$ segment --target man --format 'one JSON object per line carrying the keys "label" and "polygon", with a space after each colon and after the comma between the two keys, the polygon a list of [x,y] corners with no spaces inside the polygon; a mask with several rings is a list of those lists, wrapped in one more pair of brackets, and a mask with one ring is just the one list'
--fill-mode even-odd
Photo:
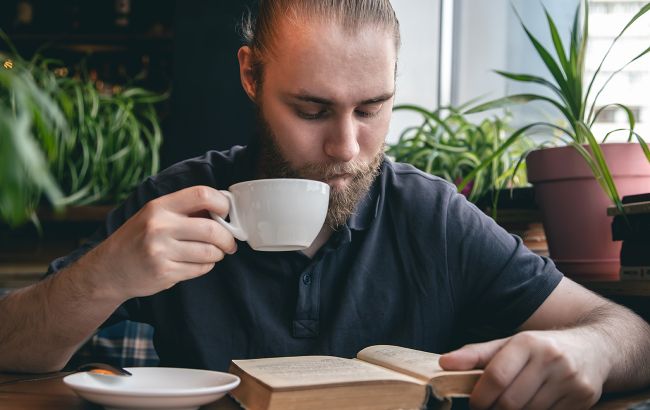
{"label": "man", "polygon": [[[562,277],[549,260],[537,257],[456,193],[453,186],[408,166],[383,159],[383,146],[391,115],[399,37],[398,23],[388,0],[261,0],[258,21],[246,31],[248,43],[238,53],[242,86],[258,108],[261,130],[257,144],[183,162],[144,182],[122,206],[113,211],[92,243],[51,265],[52,275],[43,282],[14,293],[0,302],[0,369],[44,373],[62,368],[77,348],[101,325],[128,318],[152,324],[156,328],[155,343],[162,365],[225,369],[230,359],[301,354],[330,354],[349,357],[365,346],[386,342],[440,353],[454,347],[454,335],[465,328],[484,324],[516,336],[468,346],[443,356],[441,363],[447,369],[486,368],[469,401],[474,408],[587,408],[598,400],[603,388],[612,391],[643,386],[650,381],[650,329],[639,317]],[[217,191],[237,182],[263,177],[301,177],[325,181],[333,188],[327,220],[314,244],[303,252],[258,253],[238,242],[215,221],[203,217],[207,211],[227,214],[227,200]]]}

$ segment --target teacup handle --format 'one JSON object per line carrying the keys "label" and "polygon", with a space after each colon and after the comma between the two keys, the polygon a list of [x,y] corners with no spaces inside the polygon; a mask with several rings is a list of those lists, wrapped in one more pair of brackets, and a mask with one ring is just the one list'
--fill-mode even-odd
{"label": "teacup handle", "polygon": [[230,192],[225,190],[219,191],[228,199],[229,203],[229,209],[230,222],[225,221],[222,217],[212,212],[211,211],[211,216],[220,224],[226,228],[234,237],[241,241],[247,241],[248,236],[241,226],[238,216],[233,197]]}

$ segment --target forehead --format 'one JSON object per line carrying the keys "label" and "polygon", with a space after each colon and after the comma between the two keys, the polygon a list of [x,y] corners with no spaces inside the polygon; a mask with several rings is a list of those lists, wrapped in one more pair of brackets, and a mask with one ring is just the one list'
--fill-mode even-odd
{"label": "forehead", "polygon": [[372,98],[384,93],[393,91],[395,67],[397,57],[394,40],[389,30],[371,25],[363,26],[353,31],[345,30],[337,23],[321,22],[298,23],[285,21],[281,23],[276,34],[272,53],[267,60],[265,66],[265,87],[276,87],[289,92],[306,92],[343,102],[349,100]]}

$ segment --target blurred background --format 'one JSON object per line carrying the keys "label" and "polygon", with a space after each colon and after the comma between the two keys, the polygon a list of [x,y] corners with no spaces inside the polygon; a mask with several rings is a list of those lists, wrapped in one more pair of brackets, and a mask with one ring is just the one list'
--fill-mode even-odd
{"label": "blurred background", "polygon": [[[252,106],[240,86],[236,53],[241,41],[237,27],[247,9],[255,10],[255,0],[210,1],[206,0],[3,0],[0,5],[0,28],[5,35],[0,44],[0,74],[29,72],[28,77],[6,77],[0,96],[8,108],[23,88],[32,103],[25,112],[34,113],[37,146],[26,144],[31,131],[21,128],[16,115],[0,118],[8,130],[6,139],[0,128],[0,175],[3,186],[0,201],[0,289],[8,290],[38,280],[50,260],[75,248],[101,223],[107,211],[120,202],[144,177],[183,159],[200,155],[209,150],[247,144],[255,127]],[[549,93],[534,84],[509,80],[493,70],[551,77],[522,28],[522,21],[546,48],[554,46],[544,9],[551,15],[565,45],[569,44],[578,0],[392,0],[403,31],[397,78],[396,105],[413,105],[440,116],[459,132],[435,138],[450,146],[462,146],[464,154],[445,156],[439,165],[431,154],[425,162],[414,159],[408,142],[400,144],[409,130],[422,124],[422,112],[406,109],[397,110],[387,138],[391,155],[458,184],[514,130],[536,118],[558,124],[562,117],[545,103],[533,103],[504,110],[466,114],[459,108],[508,95],[529,92]],[[463,192],[490,214],[497,200],[509,199],[518,213],[503,213],[500,222],[513,232],[523,236],[530,248],[544,255],[548,252],[540,215],[525,177],[525,166],[516,168],[521,155],[550,136],[532,132],[490,167],[492,173],[475,175]],[[627,0],[589,0],[589,39],[584,68],[586,77],[595,72],[613,40],[631,17],[648,2]],[[639,59],[615,76],[600,97],[602,107],[613,101],[625,104],[636,119],[635,130],[646,137],[650,129],[650,59]],[[650,45],[650,19],[644,17],[618,41],[594,86],[598,87],[625,62]],[[606,106],[592,126],[593,135],[602,136],[610,130],[629,127],[627,111]],[[506,187],[526,188],[513,197],[501,198],[497,190]],[[610,140],[627,140],[627,133],[612,134]],[[51,204],[59,201],[65,212],[53,212]],[[69,131],[74,142],[62,138]]]}

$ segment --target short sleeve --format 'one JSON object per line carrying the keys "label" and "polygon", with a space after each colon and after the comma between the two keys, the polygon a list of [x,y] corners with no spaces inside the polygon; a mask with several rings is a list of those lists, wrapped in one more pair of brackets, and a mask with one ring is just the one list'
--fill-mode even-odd
{"label": "short sleeve", "polygon": [[447,210],[447,260],[456,300],[459,310],[472,325],[494,328],[504,332],[514,331],[526,321],[546,299],[559,283],[563,277],[550,259],[538,255],[527,249],[520,238],[507,232],[492,219],[466,200],[464,196],[454,192],[450,194]]}

